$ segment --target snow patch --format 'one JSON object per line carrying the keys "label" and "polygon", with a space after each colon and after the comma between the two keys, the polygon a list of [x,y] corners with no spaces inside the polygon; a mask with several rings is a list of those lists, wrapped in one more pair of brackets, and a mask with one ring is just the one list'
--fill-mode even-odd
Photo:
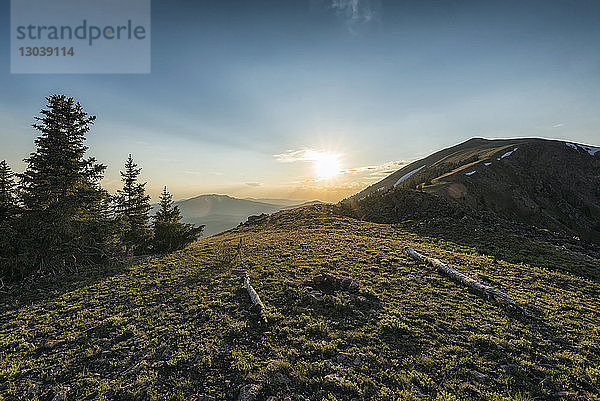
{"label": "snow patch", "polygon": [[501,157],[497,158],[497,160],[500,160],[504,158],[509,156],[519,148],[517,147],[514,148],[514,149],[503,154]]}
{"label": "snow patch", "polygon": [[485,162],[484,165],[487,166],[491,165],[493,163],[489,162]]}
{"label": "snow patch", "polygon": [[472,171],[464,174],[467,176],[474,175],[472,174],[476,173],[476,170]]}
{"label": "snow patch", "polygon": [[421,170],[427,166],[424,165],[402,176],[394,185],[394,187],[395,187]]}
{"label": "snow patch", "polygon": [[600,147],[596,147],[588,145],[584,145],[569,143],[565,143],[565,145],[572,148],[576,150],[582,149],[589,153],[590,155],[594,156],[595,154],[596,153],[600,151]]}

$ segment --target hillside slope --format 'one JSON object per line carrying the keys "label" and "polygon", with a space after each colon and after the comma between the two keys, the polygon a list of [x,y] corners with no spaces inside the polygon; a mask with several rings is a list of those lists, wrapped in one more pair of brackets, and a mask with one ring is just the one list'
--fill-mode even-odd
{"label": "hillside slope", "polygon": [[[49,280],[3,295],[0,301],[0,398],[159,400],[232,400],[255,391],[257,400],[276,399],[458,400],[599,399],[600,379],[600,283],[556,270],[597,269],[599,260],[572,250],[512,236],[503,236],[506,251],[531,247],[531,254],[523,254],[520,262],[488,257],[475,247],[414,233],[402,225],[380,225],[337,216],[331,206],[313,206],[274,214],[224,233],[207,238],[178,253],[111,270],[81,272],[57,283]],[[472,294],[430,268],[411,261],[401,251],[404,244],[454,265],[470,276],[507,292],[532,313],[529,318]],[[358,293],[335,289],[319,293],[298,283],[324,271],[350,276],[361,285]],[[261,327],[235,268],[248,270],[253,284],[267,308],[269,324]],[[238,262],[226,263],[241,238],[243,242],[243,268]],[[554,262],[544,269],[534,258],[544,257]]]}
{"label": "hillside slope", "polygon": [[[443,150],[412,163],[345,201],[357,209],[373,208],[372,201],[365,198],[374,196],[382,198],[376,202],[382,207],[394,203],[395,191],[406,189],[414,189],[452,200],[472,211],[492,212],[508,220],[524,223],[561,232],[600,244],[600,152],[600,148],[566,142],[540,139],[489,140],[476,138]],[[402,219],[402,211],[397,211],[398,218]],[[405,210],[407,215],[415,211]],[[369,206],[361,205],[365,201]]]}

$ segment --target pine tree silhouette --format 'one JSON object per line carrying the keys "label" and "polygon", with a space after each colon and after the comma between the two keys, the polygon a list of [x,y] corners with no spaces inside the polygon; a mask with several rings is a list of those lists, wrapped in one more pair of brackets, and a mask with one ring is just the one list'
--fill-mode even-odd
{"label": "pine tree silhouette", "polygon": [[16,209],[16,185],[14,179],[14,174],[4,159],[0,163],[0,223],[14,216]]}
{"label": "pine tree silhouette", "polygon": [[104,218],[102,209],[108,194],[99,185],[107,166],[97,163],[94,157],[85,158],[88,147],[84,145],[85,137],[96,118],[87,114],[78,102],[63,95],[52,95],[46,98],[48,107],[41,111],[42,116],[36,116],[33,127],[41,133],[35,141],[37,148],[25,161],[28,165],[24,173],[20,175],[20,198],[23,208],[23,217],[19,226],[21,252],[31,268],[55,271],[66,266],[95,262],[106,253],[105,245],[111,234],[110,224]]}
{"label": "pine tree silhouette", "polygon": [[196,227],[190,224],[181,223],[182,217],[179,208],[173,202],[172,196],[165,186],[160,197],[159,209],[153,218],[154,236],[153,244],[155,252],[168,252],[183,248],[200,237],[203,231],[204,225]]}
{"label": "pine tree silhouette", "polygon": [[118,217],[125,225],[122,240],[126,248],[127,253],[138,253],[146,250],[152,235],[149,224],[149,212],[151,208],[150,201],[150,196],[145,193],[145,187],[146,183],[139,183],[138,178],[142,169],[135,163],[130,153],[125,165],[125,171],[121,171],[121,177],[123,184],[123,188],[118,190],[114,200],[116,213]]}

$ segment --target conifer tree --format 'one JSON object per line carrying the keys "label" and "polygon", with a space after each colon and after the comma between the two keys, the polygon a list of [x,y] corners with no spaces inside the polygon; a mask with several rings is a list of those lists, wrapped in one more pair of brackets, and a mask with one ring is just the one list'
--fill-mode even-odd
{"label": "conifer tree", "polygon": [[159,199],[159,209],[154,217],[155,221],[164,222],[177,222],[181,220],[180,212],[178,206],[174,206],[173,201],[172,195],[168,191],[165,185]]}
{"label": "conifer tree", "polygon": [[16,196],[14,174],[4,159],[0,163],[0,223],[7,220],[12,217],[13,217],[16,211]]}
{"label": "conifer tree", "polygon": [[139,183],[138,178],[142,169],[135,163],[130,153],[125,165],[125,171],[121,171],[121,177],[123,184],[123,188],[117,191],[115,198],[115,210],[118,217],[124,224],[124,228],[122,239],[124,245],[127,253],[138,253],[146,249],[152,236],[152,232],[149,226],[150,196],[146,194],[145,189],[146,183]]}
{"label": "conifer tree", "polygon": [[160,197],[159,209],[153,218],[154,236],[153,243],[154,251],[159,252],[170,252],[184,247],[199,238],[202,234],[204,226],[196,226],[189,224],[181,223],[182,217],[179,208],[173,204],[172,196],[165,186]]}
{"label": "conifer tree", "polygon": [[84,145],[85,137],[96,118],[87,114],[78,102],[63,95],[52,95],[46,98],[48,108],[41,110],[41,116],[35,116],[36,123],[32,126],[41,133],[35,141],[37,149],[25,160],[28,165],[24,173],[20,175],[20,197],[23,207],[23,217],[18,228],[22,250],[25,255],[29,266],[37,269],[54,271],[62,267],[91,262],[95,262],[105,254],[105,244],[111,234],[109,222],[105,221],[101,210],[108,193],[99,186],[106,166],[98,163],[94,157],[85,157],[88,147]]}
{"label": "conifer tree", "polygon": [[15,234],[14,224],[17,212],[15,189],[14,175],[4,159],[0,164],[0,278],[9,276],[13,273],[16,237]]}

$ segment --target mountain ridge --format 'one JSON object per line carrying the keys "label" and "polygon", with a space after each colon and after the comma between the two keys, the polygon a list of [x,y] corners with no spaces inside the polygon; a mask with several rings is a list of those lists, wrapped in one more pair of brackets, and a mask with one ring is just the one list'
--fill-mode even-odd
{"label": "mountain ridge", "polygon": [[[392,214],[398,220],[415,213],[408,207],[419,208],[419,202],[413,202],[411,206],[399,203],[400,191],[410,190],[434,195],[467,208],[470,213],[492,212],[506,219],[558,231],[599,243],[600,237],[600,148],[567,141],[549,140],[537,138],[523,138],[494,140],[479,138],[472,139],[439,151],[415,161],[341,202],[361,215],[365,216],[393,206]],[[435,214],[435,210],[431,210],[429,214]]]}

